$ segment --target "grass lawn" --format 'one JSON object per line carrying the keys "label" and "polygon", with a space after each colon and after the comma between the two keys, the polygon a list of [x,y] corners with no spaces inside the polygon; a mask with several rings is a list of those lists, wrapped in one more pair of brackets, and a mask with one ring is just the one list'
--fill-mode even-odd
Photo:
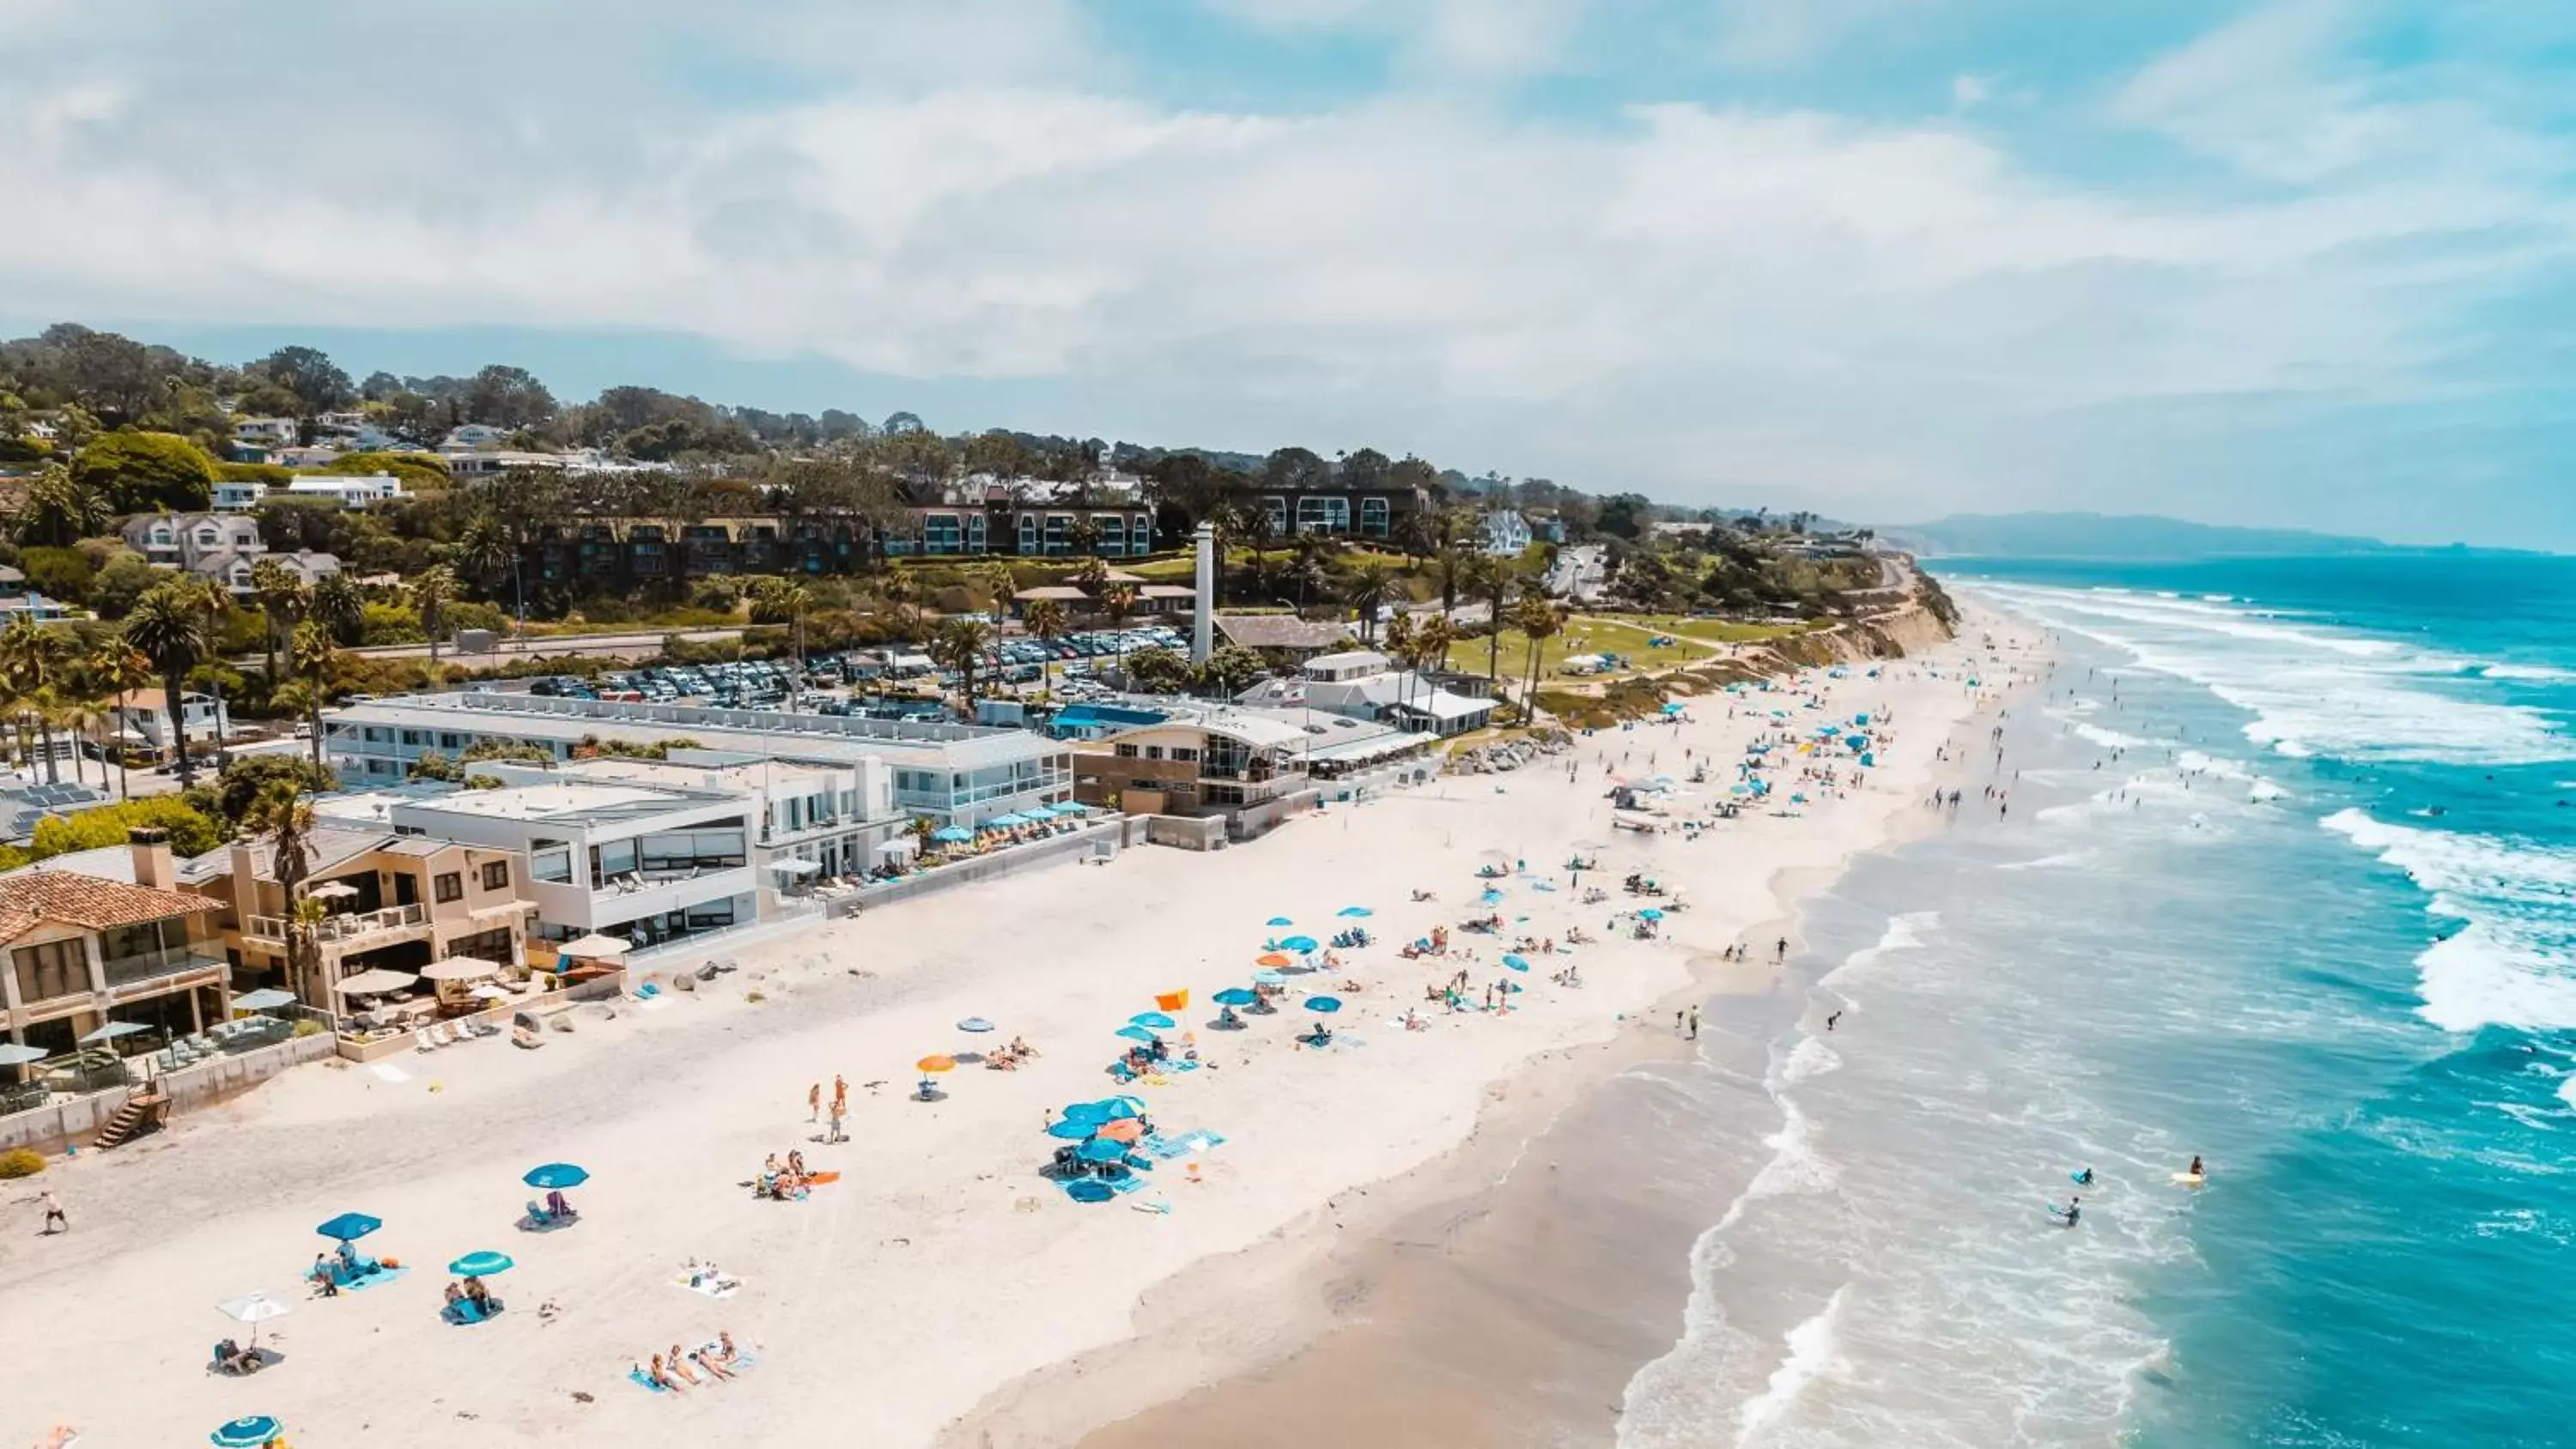
{"label": "grass lawn", "polygon": [[1810,626],[1803,624],[1790,625],[1742,623],[1723,620],[1677,616],[1652,616],[1639,621],[1657,632],[1679,636],[1713,644],[1759,642],[1807,631]]}
{"label": "grass lawn", "polygon": [[[1604,678],[1639,669],[1684,665],[1708,658],[1708,651],[1688,646],[1649,648],[1650,631],[1621,622],[1579,617],[1570,620],[1564,630],[1541,643],[1542,679],[1554,678],[1557,665],[1569,655],[1610,652],[1631,662],[1626,670],[1587,677]],[[1449,667],[1460,672],[1482,674],[1487,670],[1489,639],[1479,637],[1454,642],[1449,652]],[[1525,666],[1528,640],[1519,630],[1506,628],[1501,635],[1500,673],[1507,679],[1519,677]]]}

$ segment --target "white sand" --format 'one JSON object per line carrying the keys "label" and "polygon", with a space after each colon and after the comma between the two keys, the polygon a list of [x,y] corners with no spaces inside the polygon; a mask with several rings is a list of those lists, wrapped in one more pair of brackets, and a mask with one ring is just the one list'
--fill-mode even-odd
{"label": "white sand", "polygon": [[[58,1164],[38,1181],[64,1198],[74,1230],[37,1239],[32,1184],[11,1184],[0,1250],[0,1339],[20,1347],[0,1431],[23,1441],[54,1422],[77,1423],[94,1445],[189,1443],[236,1414],[275,1414],[298,1445],[450,1442],[515,1443],[575,1434],[595,1441],[919,1444],[1014,1377],[1126,1335],[1138,1295],[1195,1260],[1258,1243],[1340,1191],[1405,1172],[1465,1138],[1490,1087],[1536,1053],[1609,1036],[1772,909],[1775,872],[1833,867],[1879,842],[1929,789],[1933,755],[1977,705],[1959,678],[1965,643],[1867,678],[1831,682],[1827,715],[1792,709],[1793,725],[1883,708],[1896,729],[1864,791],[1791,818],[1749,814],[1694,844],[1611,831],[1602,760],[1686,776],[1683,747],[1714,756],[1721,781],[1767,711],[1702,700],[1690,725],[1600,735],[1550,768],[1473,778],[1291,824],[1266,840],[1209,855],[1150,848],[910,903],[743,953],[744,972],[666,1008],[591,1020],[532,1054],[498,1040],[393,1059],[410,1080],[310,1067],[132,1148]],[[1367,988],[1335,1023],[1364,1046],[1293,1050],[1304,1012],[1257,1018],[1244,1033],[1196,1032],[1210,1067],[1143,1090],[1159,1127],[1223,1132],[1197,1184],[1167,1164],[1154,1190],[1097,1207],[1074,1204],[1036,1172],[1056,1144],[1038,1131],[1060,1104],[1109,1094],[1115,1027],[1173,987],[1193,990],[1185,1028],[1214,1015],[1208,993],[1246,980],[1272,914],[1328,938],[1347,904],[1370,905],[1381,946],[1349,955]],[[1544,956],[1509,1015],[1429,1013],[1434,1030],[1410,1034],[1389,1020],[1460,963],[1400,961],[1395,944],[1468,915],[1479,852],[1504,848],[1555,876],[1575,839],[1600,840],[1610,906],[1513,883],[1501,910],[1535,935],[1604,928],[1621,869],[1642,863],[1689,894],[1661,940],[1584,948],[1582,989],[1552,986]],[[209,1346],[238,1329],[212,1305],[256,1287],[296,1297],[323,1219],[354,1208],[387,1223],[364,1247],[417,1266],[403,1281],[301,1306],[262,1334],[287,1360],[247,1381],[205,1374]],[[672,1397],[629,1384],[628,1363],[724,1328],[763,1357],[744,1379]],[[437,1313],[447,1260],[486,1247],[519,1259],[494,1285],[511,1311],[475,1328],[447,1327]],[[579,1226],[543,1237],[517,1232],[524,1169],[554,1159],[589,1167]],[[987,1044],[1017,1032],[1046,1052],[1017,1074],[961,1067],[936,1105],[907,1100],[915,1057]],[[801,1204],[758,1203],[739,1184],[788,1147],[845,1176]],[[853,1086],[852,1143],[818,1145],[804,1093],[838,1070]],[[717,1303],[671,1283],[687,1258],[712,1257],[747,1286]],[[1480,953],[1476,986],[1505,976],[1494,937],[1452,936]],[[967,1037],[952,1024],[972,1014],[999,1022],[999,1037]]]}

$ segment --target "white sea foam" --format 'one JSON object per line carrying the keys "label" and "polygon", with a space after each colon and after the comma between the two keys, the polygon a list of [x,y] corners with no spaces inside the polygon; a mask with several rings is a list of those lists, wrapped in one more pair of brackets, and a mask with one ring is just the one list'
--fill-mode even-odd
{"label": "white sea foam", "polygon": [[1843,1060],[1817,1036],[1804,1036],[1792,1051],[1781,1072],[1783,1084],[1794,1084],[1839,1069]]}
{"label": "white sea foam", "polygon": [[[2013,872],[2071,867],[2089,863],[2097,857],[2098,852],[2089,849],[2048,855],[2026,861],[2002,863],[1994,868],[2001,871]],[[2043,809],[2042,817],[2049,813]]]}
{"label": "white sea foam", "polygon": [[2243,728],[2248,739],[2290,757],[2319,755],[2477,764],[2510,764],[2576,758],[2576,744],[2546,710],[2477,698],[2478,668],[2513,669],[2338,630],[2264,622],[2244,608],[2024,585],[1979,585],[2016,610],[2059,629],[2110,644],[2131,654],[2142,667],[2198,682],[2254,717]]}
{"label": "white sea foam", "polygon": [[2479,665],[2476,672],[2489,679],[2534,682],[2563,682],[2576,681],[2576,671],[2546,666],[2497,663]]}
{"label": "white sea foam", "polygon": [[1819,984],[1829,986],[1845,979],[1847,974],[1866,968],[1898,952],[1921,948],[1924,933],[1937,928],[1941,917],[1936,910],[1896,915],[1889,920],[1878,941],[1871,946],[1855,952],[1821,978]]}
{"label": "white sea foam", "polygon": [[1748,1400],[1739,1411],[1737,1449],[1749,1449],[1758,1435],[1784,1415],[1817,1380],[1849,1370],[1840,1354],[1836,1325],[1851,1288],[1847,1285],[1836,1289],[1819,1312],[1791,1329],[1785,1338],[1786,1354],[1761,1393]]}
{"label": "white sea foam", "polygon": [[2153,742],[2140,737],[2101,727],[2087,722],[2079,721],[2071,724],[2071,732],[2081,738],[2104,748],[2118,750],[2136,748],[2152,747]]}
{"label": "white sea foam", "polygon": [[2427,914],[2457,925],[2415,958],[2420,974],[2421,1016],[2449,1031],[2468,1032],[2490,1024],[2536,1029],[2576,1028],[2576,854],[2531,843],[2382,822],[2357,809],[2345,809],[2320,823],[2397,868],[2428,893]]}

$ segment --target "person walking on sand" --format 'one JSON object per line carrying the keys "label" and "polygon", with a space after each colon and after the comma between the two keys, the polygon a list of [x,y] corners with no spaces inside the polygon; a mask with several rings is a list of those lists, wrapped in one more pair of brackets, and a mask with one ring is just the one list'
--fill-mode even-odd
{"label": "person walking on sand", "polygon": [[1775,944],[1775,962],[1784,962],[1788,943],[1785,936],[1778,939]]}
{"label": "person walking on sand", "polygon": [[845,1078],[836,1072],[833,1082],[833,1094],[832,1101],[833,1115],[837,1117],[845,1115],[848,1089]]}
{"label": "person walking on sand", "polygon": [[818,1081],[810,1086],[808,1095],[809,1113],[809,1123],[819,1120],[821,1112],[821,1085]]}
{"label": "person walking on sand", "polygon": [[1675,1015],[1675,1028],[1677,1033],[1684,1031],[1686,1014],[1683,1009],[1677,1009]]}
{"label": "person walking on sand", "polygon": [[825,1140],[826,1144],[836,1144],[848,1141],[843,1129],[846,1107],[845,1099],[836,1096],[831,1105],[826,1119],[827,1129]]}
{"label": "person walking on sand", "polygon": [[1696,1040],[1699,1034],[1700,1022],[1700,1010],[1694,1006],[1689,1010],[1689,1022],[1688,1039]]}
{"label": "person walking on sand", "polygon": [[40,1194],[39,1200],[43,1211],[44,1223],[41,1236],[68,1231],[68,1220],[60,1201],[52,1190],[48,1189]]}
{"label": "person walking on sand", "polygon": [[1842,1009],[1838,1009],[1829,1014],[1825,1021],[1826,1028],[1829,1033],[1834,1031],[1839,1018],[1843,1013]]}

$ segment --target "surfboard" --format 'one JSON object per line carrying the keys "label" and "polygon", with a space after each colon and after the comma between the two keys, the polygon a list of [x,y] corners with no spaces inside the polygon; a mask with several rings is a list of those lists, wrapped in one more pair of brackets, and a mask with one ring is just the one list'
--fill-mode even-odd
{"label": "surfboard", "polygon": [[2195,1188],[2205,1185],[2206,1180],[2205,1175],[2185,1172],[2176,1172],[2171,1175],[2171,1179],[2175,1184]]}
{"label": "surfboard", "polygon": [[2070,1181],[2079,1186],[2087,1186],[2091,1185],[2084,1170],[2080,1170],[2070,1172]]}

